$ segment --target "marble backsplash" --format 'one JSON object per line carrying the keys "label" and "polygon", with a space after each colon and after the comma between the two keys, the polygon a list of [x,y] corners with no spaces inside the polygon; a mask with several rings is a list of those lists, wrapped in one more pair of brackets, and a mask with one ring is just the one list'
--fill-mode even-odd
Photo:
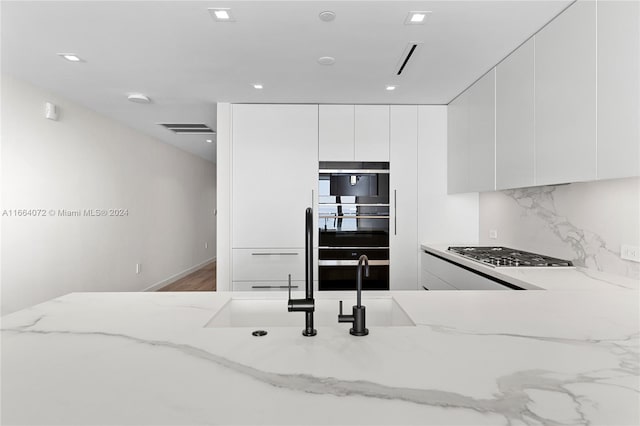
{"label": "marble backsplash", "polygon": [[[620,259],[621,244],[640,246],[640,178],[620,179],[527,188],[481,193],[479,205],[480,217],[480,243],[484,245],[501,245],[572,260],[576,265],[640,280],[640,263]],[[497,239],[488,238],[491,230],[497,230]]]}

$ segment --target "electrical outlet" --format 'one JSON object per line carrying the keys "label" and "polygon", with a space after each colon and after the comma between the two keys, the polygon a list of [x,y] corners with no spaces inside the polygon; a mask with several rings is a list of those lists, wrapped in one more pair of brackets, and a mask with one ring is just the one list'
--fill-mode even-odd
{"label": "electrical outlet", "polygon": [[628,260],[640,263],[640,247],[636,246],[626,245],[623,244],[621,247],[621,258],[625,260]]}
{"label": "electrical outlet", "polygon": [[498,237],[498,233],[497,229],[490,229],[489,232],[489,238],[492,239],[497,239]]}
{"label": "electrical outlet", "polygon": [[140,274],[141,272],[141,263],[136,263],[136,274]]}

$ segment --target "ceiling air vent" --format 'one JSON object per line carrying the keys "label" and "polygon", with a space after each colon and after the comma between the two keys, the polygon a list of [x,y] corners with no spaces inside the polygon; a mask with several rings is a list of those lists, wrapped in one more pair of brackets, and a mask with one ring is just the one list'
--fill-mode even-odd
{"label": "ceiling air vent", "polygon": [[410,59],[415,52],[419,44],[412,42],[407,45],[404,51],[398,64],[396,75],[401,75]]}
{"label": "ceiling air vent", "polygon": [[186,123],[188,124],[180,123],[157,123],[167,129],[172,131],[177,134],[214,134],[216,132],[206,125],[202,124]]}

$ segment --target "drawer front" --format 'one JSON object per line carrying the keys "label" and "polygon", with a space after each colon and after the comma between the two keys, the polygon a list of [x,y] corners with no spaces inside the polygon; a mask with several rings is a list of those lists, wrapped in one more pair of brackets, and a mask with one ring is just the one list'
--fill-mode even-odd
{"label": "drawer front", "polygon": [[[288,281],[234,281],[232,284],[232,291],[288,291]],[[305,287],[305,281],[292,281],[292,291],[304,291]]]}
{"label": "drawer front", "polygon": [[438,258],[438,257],[423,252],[422,259],[422,269],[454,287],[460,290],[511,290],[510,288],[502,285],[489,279],[469,271],[461,267]]}
{"label": "drawer front", "polygon": [[304,249],[233,249],[233,281],[281,281],[286,283],[289,273],[293,281],[305,280],[305,269]]}
{"label": "drawer front", "polygon": [[458,290],[448,283],[435,276],[423,269],[421,276],[421,285],[423,289],[432,290]]}

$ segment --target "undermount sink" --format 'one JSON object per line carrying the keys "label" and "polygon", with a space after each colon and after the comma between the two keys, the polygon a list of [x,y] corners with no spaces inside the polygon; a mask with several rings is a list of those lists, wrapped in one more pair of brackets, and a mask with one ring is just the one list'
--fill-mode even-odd
{"label": "undermount sink", "polygon": [[[260,299],[232,298],[212,318],[204,327],[299,327],[304,326],[304,314],[287,311],[287,299]],[[415,326],[415,324],[395,300],[390,297],[363,298],[362,303],[366,308],[366,327],[385,326]],[[339,300],[343,300],[344,314],[350,314],[352,307],[355,303],[355,298],[348,294],[343,298],[321,298],[315,300],[314,323],[316,327],[346,327],[338,322]]]}

